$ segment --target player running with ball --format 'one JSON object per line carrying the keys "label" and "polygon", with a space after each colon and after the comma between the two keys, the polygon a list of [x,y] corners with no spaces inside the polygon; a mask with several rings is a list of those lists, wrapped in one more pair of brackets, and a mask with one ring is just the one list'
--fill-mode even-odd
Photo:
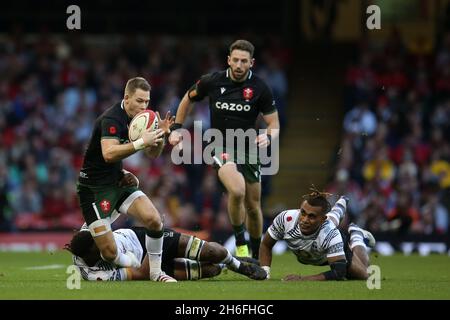
{"label": "player running with ball", "polygon": [[118,213],[131,215],[140,221],[146,228],[145,245],[149,258],[149,279],[153,281],[168,282],[177,282],[174,278],[167,275],[161,270],[161,259],[163,247],[163,225],[160,214],[146,195],[135,186],[130,186],[123,182],[126,178],[122,169],[122,160],[140,150],[144,150],[148,156],[156,157],[160,155],[164,144],[164,134],[170,133],[169,128],[173,121],[167,113],[165,119],[161,120],[158,113],[159,126],[158,130],[144,132],[141,138],[132,143],[128,142],[128,125],[134,116],[147,108],[150,98],[150,84],[143,78],[137,77],[129,80],[126,85],[123,100],[117,103],[105,111],[95,122],[94,128],[86,151],[77,186],[77,191],[83,216],[102,258],[106,261],[121,267],[136,267],[140,265],[140,261],[130,252],[124,252],[117,247],[111,228],[111,223],[118,217]]}

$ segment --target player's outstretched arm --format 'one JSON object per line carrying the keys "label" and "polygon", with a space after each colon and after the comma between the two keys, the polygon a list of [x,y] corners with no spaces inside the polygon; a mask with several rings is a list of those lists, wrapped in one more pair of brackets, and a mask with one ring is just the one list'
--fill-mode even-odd
{"label": "player's outstretched arm", "polygon": [[175,131],[180,128],[181,128],[188,114],[192,108],[194,103],[195,102],[191,101],[189,95],[196,95],[196,89],[186,92],[179,105],[177,111],[174,124],[172,124],[170,128],[171,130],[168,140],[171,145],[176,145],[181,142],[182,136],[179,132]]}
{"label": "player's outstretched arm", "polygon": [[270,270],[272,259],[272,250],[277,241],[270,236],[268,232],[264,235],[264,236],[263,240],[260,246],[259,255],[260,264],[267,274],[267,279],[271,278],[270,277]]}
{"label": "player's outstretched arm", "polygon": [[330,266],[330,270],[319,274],[303,276],[298,275],[294,274],[288,275],[283,278],[284,281],[315,281],[338,280],[344,280],[346,276],[346,272],[347,266],[345,255],[336,256],[328,258],[328,262]]}

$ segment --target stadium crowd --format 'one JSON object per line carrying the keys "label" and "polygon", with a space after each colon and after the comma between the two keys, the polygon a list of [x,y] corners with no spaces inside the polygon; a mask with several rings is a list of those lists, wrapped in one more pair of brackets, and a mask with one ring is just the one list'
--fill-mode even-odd
{"label": "stadium crowd", "polygon": [[344,132],[337,156],[334,180],[329,184],[328,191],[338,194],[345,193],[351,198],[350,205],[351,219],[372,232],[391,232],[397,235],[417,234],[424,235],[434,235],[447,234],[449,229],[450,193],[450,32],[444,35],[435,50],[430,43],[421,38],[406,45],[398,31],[394,30],[388,40],[381,46],[364,40],[361,44],[355,62],[347,69],[345,101],[346,111],[343,124]]}
{"label": "stadium crowd", "polygon": [[[180,99],[188,88],[203,73],[225,69],[228,44],[234,39],[220,38],[213,39],[173,38],[167,36],[84,38],[74,35],[65,38],[53,37],[45,32],[34,38],[25,38],[20,32],[16,32],[0,41],[0,231],[55,230],[78,228],[83,222],[76,195],[75,184],[87,141],[96,117],[123,97],[123,86],[129,78],[139,75],[149,79],[152,86],[150,106],[164,115],[169,109],[174,115]],[[215,234],[231,231],[222,190],[212,169],[204,165],[174,166],[170,158],[171,148],[167,148],[162,156],[152,162],[139,153],[125,160],[124,167],[140,177],[140,186],[165,216],[165,226],[197,230],[215,230]],[[272,89],[279,109],[281,125],[286,126],[287,66],[292,53],[274,37],[268,36],[255,42],[257,50],[255,71],[264,78]],[[201,120],[203,131],[209,128],[209,114],[206,100],[196,105],[186,127],[193,129],[193,120]],[[119,221],[125,227],[131,220]]]}

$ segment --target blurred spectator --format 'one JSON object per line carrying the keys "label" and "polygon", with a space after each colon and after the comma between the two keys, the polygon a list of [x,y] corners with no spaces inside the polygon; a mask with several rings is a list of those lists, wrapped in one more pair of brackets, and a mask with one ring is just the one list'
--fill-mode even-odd
{"label": "blurred spectator", "polygon": [[363,201],[362,197],[363,195],[361,189],[358,184],[350,179],[349,172],[345,169],[339,169],[336,173],[335,180],[326,188],[326,192],[332,193],[332,195],[329,200],[332,203],[336,202],[340,196],[345,195],[350,199],[349,205],[347,208],[348,217],[346,217],[352,221],[356,221],[358,216],[362,213],[363,205],[362,201]]}
{"label": "blurred spectator", "polygon": [[[450,85],[450,31],[444,35],[440,47],[433,49],[425,39],[418,38],[407,48],[404,44],[399,30],[394,30],[384,44],[366,41],[362,41],[357,59],[358,63],[349,66],[346,76],[346,92],[344,104],[356,106],[346,113],[344,120],[344,130],[336,176],[341,175],[344,168],[349,175],[348,181],[354,180],[361,188],[361,215],[353,217],[360,224],[374,232],[394,231],[398,234],[420,233],[429,235],[448,234],[448,214],[450,207]],[[329,190],[338,190],[343,187],[336,180],[330,185]],[[437,189],[430,192],[426,189],[429,184],[435,184]]]}
{"label": "blurred spectator", "polygon": [[377,126],[377,121],[375,116],[372,111],[371,112],[368,105],[366,101],[362,101],[357,105],[345,115],[344,122],[344,128],[346,132],[358,135],[370,136],[374,134]]}
{"label": "blurred spectator", "polygon": [[408,193],[402,192],[398,196],[396,206],[388,213],[389,229],[397,232],[398,234],[403,235],[408,233],[412,231],[414,232],[419,231],[420,225],[419,227],[420,217],[419,212],[413,206],[411,197]]}

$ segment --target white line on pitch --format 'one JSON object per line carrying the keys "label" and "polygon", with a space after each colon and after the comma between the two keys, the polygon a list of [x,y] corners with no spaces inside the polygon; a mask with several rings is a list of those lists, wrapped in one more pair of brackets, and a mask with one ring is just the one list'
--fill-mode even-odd
{"label": "white line on pitch", "polygon": [[24,268],[26,270],[45,270],[54,269],[58,269],[66,267],[66,265],[60,264],[51,264],[53,265],[36,266]]}

